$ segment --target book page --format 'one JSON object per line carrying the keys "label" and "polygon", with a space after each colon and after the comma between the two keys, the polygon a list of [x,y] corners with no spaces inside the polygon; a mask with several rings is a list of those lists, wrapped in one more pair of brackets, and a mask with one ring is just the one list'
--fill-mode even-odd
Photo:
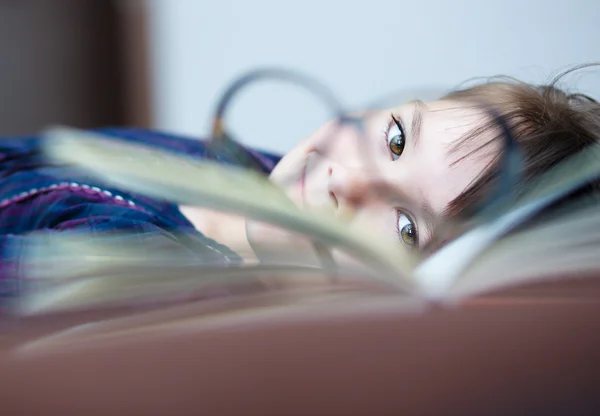
{"label": "book page", "polygon": [[[470,230],[443,248],[419,265],[415,272],[415,277],[421,284],[428,297],[441,300],[469,266],[473,262],[499,239],[538,215],[554,203],[592,181],[600,176],[600,145],[593,145],[572,156],[526,186],[518,199],[505,208],[505,213],[496,218],[483,222],[476,218],[472,219],[473,226]],[[589,217],[587,225],[591,227],[598,227],[600,224],[593,222],[595,217]],[[591,200],[592,204],[598,207],[597,200]],[[517,247],[513,255],[519,255]],[[572,209],[576,211],[577,207],[573,204]]]}
{"label": "book page", "polygon": [[560,215],[525,227],[514,232],[499,240],[481,255],[468,267],[445,295],[446,300],[455,300],[479,294],[493,292],[519,286],[534,284],[539,285],[551,285],[566,279],[596,279],[600,285],[600,212],[596,198],[585,207],[576,206],[569,212],[563,209]]}

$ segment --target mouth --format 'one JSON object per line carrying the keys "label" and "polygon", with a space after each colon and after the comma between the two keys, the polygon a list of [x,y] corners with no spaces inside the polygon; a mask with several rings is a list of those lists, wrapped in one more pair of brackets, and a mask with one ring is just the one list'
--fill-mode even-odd
{"label": "mouth", "polygon": [[334,193],[330,191],[329,194],[329,196],[335,209],[338,209],[339,205],[337,198]]}
{"label": "mouth", "polygon": [[[311,202],[315,204],[314,195],[309,195],[314,189],[308,187],[308,177],[309,173],[314,173],[316,159],[311,151],[306,157],[298,175],[296,193],[299,204],[298,205],[302,208],[312,208]],[[338,199],[334,193],[326,190],[324,190],[319,187],[318,192],[322,191],[326,192],[328,202],[336,209],[338,208]],[[320,205],[327,204],[325,201],[315,201]],[[314,197],[310,201],[309,197]]]}

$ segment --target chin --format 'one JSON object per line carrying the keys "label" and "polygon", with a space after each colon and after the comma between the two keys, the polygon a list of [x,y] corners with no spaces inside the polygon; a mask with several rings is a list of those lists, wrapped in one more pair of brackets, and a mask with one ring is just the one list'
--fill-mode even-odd
{"label": "chin", "polygon": [[318,259],[315,254],[311,241],[304,236],[289,231],[277,226],[265,223],[248,220],[246,225],[247,239],[254,253],[259,260],[264,263],[306,265],[318,265]]}

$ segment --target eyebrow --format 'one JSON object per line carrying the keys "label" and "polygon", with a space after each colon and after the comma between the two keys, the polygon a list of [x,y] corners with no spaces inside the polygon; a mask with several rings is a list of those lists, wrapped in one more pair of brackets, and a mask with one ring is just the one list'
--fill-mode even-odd
{"label": "eyebrow", "polygon": [[423,118],[423,113],[426,106],[424,102],[420,100],[414,100],[414,109],[412,117],[411,130],[411,135],[413,136],[414,146],[417,147],[418,145],[421,131]]}

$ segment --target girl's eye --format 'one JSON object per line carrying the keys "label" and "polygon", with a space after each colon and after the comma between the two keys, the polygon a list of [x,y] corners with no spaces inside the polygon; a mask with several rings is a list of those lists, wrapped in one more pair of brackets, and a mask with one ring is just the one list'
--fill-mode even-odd
{"label": "girl's eye", "polygon": [[416,246],[418,241],[416,228],[412,221],[408,217],[408,216],[398,211],[397,218],[398,216],[397,225],[397,232],[400,240],[405,244],[411,247]]}
{"label": "girl's eye", "polygon": [[392,120],[387,136],[388,147],[391,153],[394,160],[396,160],[402,155],[405,145],[405,138],[404,131],[400,122],[392,114]]}

